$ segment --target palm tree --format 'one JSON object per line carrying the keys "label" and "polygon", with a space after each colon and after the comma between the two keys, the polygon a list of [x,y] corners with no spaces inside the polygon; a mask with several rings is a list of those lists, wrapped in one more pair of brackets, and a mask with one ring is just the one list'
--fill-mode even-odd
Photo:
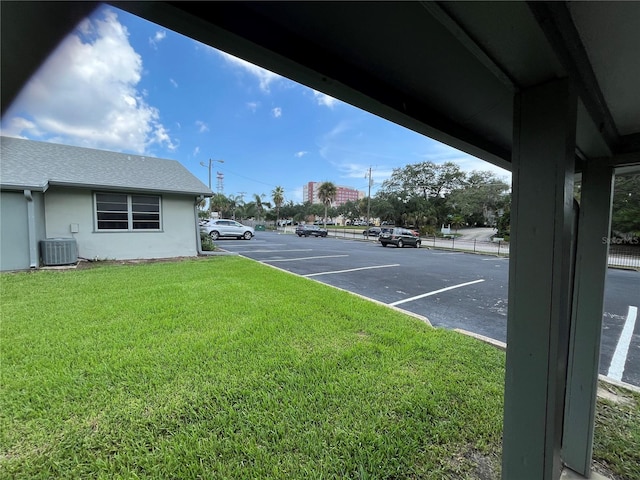
{"label": "palm tree", "polygon": [[243,196],[238,194],[239,195],[231,195],[228,197],[229,201],[229,208],[231,209],[232,213],[232,217],[235,221],[236,219],[236,213],[239,209],[240,210],[242,214],[242,209],[244,205],[244,203]]}
{"label": "palm tree", "polygon": [[318,190],[318,197],[324,205],[324,217],[323,221],[324,225],[324,228],[326,228],[327,211],[332,202],[335,198],[337,193],[337,187],[333,183],[329,182],[323,182],[320,186]]}
{"label": "palm tree", "polygon": [[272,193],[272,198],[274,203],[276,207],[276,229],[279,221],[279,214],[280,208],[284,200],[284,189],[280,186],[276,186]]}
{"label": "palm tree", "polygon": [[220,193],[216,193],[211,197],[210,202],[210,216],[212,211],[218,212],[218,215],[221,219],[224,211],[228,210],[229,201],[226,196]]}
{"label": "palm tree", "polygon": [[260,222],[261,215],[263,211],[263,205],[262,198],[266,195],[262,194],[253,194],[255,207],[257,211],[257,221]]}

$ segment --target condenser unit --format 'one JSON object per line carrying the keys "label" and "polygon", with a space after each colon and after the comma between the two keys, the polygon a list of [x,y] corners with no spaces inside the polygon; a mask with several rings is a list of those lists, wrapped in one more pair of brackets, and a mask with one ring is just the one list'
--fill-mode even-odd
{"label": "condenser unit", "polygon": [[45,266],[68,265],[77,263],[78,259],[78,253],[76,240],[73,238],[55,238],[51,239],[40,240],[42,262]]}

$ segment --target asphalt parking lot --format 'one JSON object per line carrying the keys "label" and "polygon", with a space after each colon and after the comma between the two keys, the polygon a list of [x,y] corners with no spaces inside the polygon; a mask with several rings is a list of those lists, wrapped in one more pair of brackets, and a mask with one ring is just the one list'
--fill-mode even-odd
{"label": "asphalt parking lot", "polygon": [[[221,248],[314,280],[347,290],[395,307],[424,316],[436,327],[452,329],[460,328],[504,342],[506,338],[509,259],[488,255],[480,255],[425,248],[384,248],[375,241],[312,237],[299,237],[295,235],[270,232],[259,232],[251,241],[233,240],[221,240],[216,243]],[[623,270],[609,269],[606,288],[600,366],[600,374],[640,387],[640,319],[636,320],[640,303],[640,272]]]}

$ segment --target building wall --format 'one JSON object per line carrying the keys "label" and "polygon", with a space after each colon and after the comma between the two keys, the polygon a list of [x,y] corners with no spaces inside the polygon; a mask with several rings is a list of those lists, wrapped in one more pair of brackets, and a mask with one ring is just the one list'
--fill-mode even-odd
{"label": "building wall", "polygon": [[[336,186],[336,197],[332,203],[333,206],[338,206],[349,201],[356,201],[365,196],[364,192],[359,191],[350,187],[342,186]],[[322,182],[308,182],[308,184],[303,186],[303,202],[308,201],[312,203],[321,203],[321,202],[318,196],[318,190]]]}
{"label": "building wall", "polygon": [[[78,246],[78,254],[81,258],[107,260],[112,259],[126,260],[135,259],[165,258],[197,255],[194,209],[195,199],[191,197],[165,194],[161,196],[162,231],[111,232],[97,231],[95,225],[93,191],[81,189],[70,190],[52,186],[46,193],[45,206],[46,238],[75,238]],[[78,233],[71,233],[71,224],[77,224]]]}
{"label": "building wall", "polygon": [[[0,196],[0,271],[22,270],[31,268],[27,201],[23,191],[1,191]],[[39,252],[38,246],[39,240],[44,239],[44,213],[42,193],[34,192],[32,194],[34,208],[35,240],[36,251]]]}

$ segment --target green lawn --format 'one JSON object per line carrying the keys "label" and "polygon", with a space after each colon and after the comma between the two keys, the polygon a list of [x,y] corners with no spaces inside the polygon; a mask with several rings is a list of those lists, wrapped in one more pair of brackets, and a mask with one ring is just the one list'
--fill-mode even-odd
{"label": "green lawn", "polygon": [[[504,352],[454,332],[433,329],[416,319],[337,290],[236,256],[140,264],[105,264],[86,269],[1,275],[1,305],[0,478],[224,478],[232,479],[349,478],[498,478],[500,464],[504,366]],[[639,403],[635,396],[628,427],[611,418],[618,435],[639,435]],[[633,446],[619,459],[602,459],[609,468],[639,457]]]}

